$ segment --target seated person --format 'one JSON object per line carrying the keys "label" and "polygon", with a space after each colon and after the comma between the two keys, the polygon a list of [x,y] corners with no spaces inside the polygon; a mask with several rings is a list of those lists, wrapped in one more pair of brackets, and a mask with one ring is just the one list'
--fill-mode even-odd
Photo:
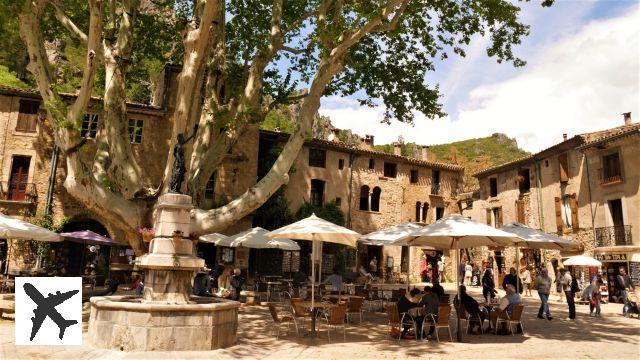
{"label": "seated person", "polygon": [[229,298],[232,300],[238,301],[240,297],[240,294],[242,290],[242,286],[243,286],[245,282],[245,278],[241,276],[241,269],[237,268],[233,270],[233,275],[231,276],[230,285],[233,290],[230,295]]}
{"label": "seated person", "polygon": [[371,283],[371,282],[375,281],[376,278],[370,273],[366,271],[366,269],[361,265],[359,269],[360,274],[367,279],[367,283]]}
{"label": "seated person", "polygon": [[131,289],[135,289],[135,294],[138,295],[142,295],[144,287],[141,277],[139,274],[136,274],[134,280],[134,281],[131,286]]}
{"label": "seated person", "polygon": [[[427,320],[437,322],[439,303],[439,298],[433,291],[431,287],[425,286],[423,295],[419,305],[424,307],[424,314]],[[431,337],[435,330],[435,326],[431,324],[427,337]]]}
{"label": "seated person", "polygon": [[433,293],[434,293],[439,297],[441,297],[445,295],[445,293],[444,289],[436,279],[434,279],[432,289]]}
{"label": "seated person", "polygon": [[333,288],[329,290],[339,291],[342,291],[343,285],[343,280],[341,275],[337,274],[337,270],[336,272],[335,268],[333,274],[326,278],[324,282],[321,283],[324,284],[328,284]]}
{"label": "seated person", "polygon": [[231,272],[230,268],[225,268],[225,269],[222,274],[218,277],[218,290],[216,294],[217,296],[227,298],[231,295],[231,284],[230,282],[231,278],[230,274]]}
{"label": "seated person", "polygon": [[496,327],[496,323],[498,318],[506,319],[510,317],[516,305],[522,304],[522,301],[520,295],[516,293],[515,287],[509,283],[506,288],[507,295],[502,298],[498,307],[494,307],[490,313],[490,326],[494,328]]}
{"label": "seated person", "polygon": [[194,279],[193,290],[193,295],[200,296],[211,296],[211,295],[208,291],[208,277],[206,273],[202,272],[198,272],[195,277]]}
{"label": "seated person", "polygon": [[[397,303],[397,307],[400,319],[402,319],[403,315],[409,311],[409,310],[420,306],[419,303],[421,299],[420,295],[420,290],[414,288],[399,299]],[[420,332],[424,316],[412,316],[412,319],[415,320],[418,331],[416,332],[420,338]],[[405,336],[411,326],[405,324],[402,331],[402,335]]]}
{"label": "seated person", "polygon": [[458,301],[458,297],[457,294],[453,301],[455,309],[459,309],[460,303],[470,318],[470,326],[472,323],[472,333],[478,333],[480,329],[479,328],[486,318],[485,314],[481,309],[479,303],[472,297],[466,293],[466,288],[464,285],[460,285],[460,291],[461,301]]}
{"label": "seated person", "polygon": [[520,279],[516,274],[516,269],[512,266],[509,271],[511,272],[504,277],[502,286],[505,291],[508,284],[513,285],[514,289],[517,287],[519,289],[519,293],[523,293],[523,288],[522,283]]}

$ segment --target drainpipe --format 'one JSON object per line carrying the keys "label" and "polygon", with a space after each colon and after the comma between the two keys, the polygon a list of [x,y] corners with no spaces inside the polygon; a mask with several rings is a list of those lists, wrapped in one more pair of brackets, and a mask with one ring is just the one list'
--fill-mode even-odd
{"label": "drainpipe", "polygon": [[587,177],[588,192],[589,198],[590,213],[591,217],[592,228],[592,232],[594,244],[595,247],[596,236],[595,235],[595,215],[593,207],[592,194],[591,183],[590,178],[590,174],[588,162],[588,159],[585,154],[583,150],[582,152],[583,158],[585,162],[586,171]]}
{"label": "drainpipe", "polygon": [[542,196],[541,175],[541,170],[540,161],[536,162],[536,169],[538,173],[537,179],[538,195],[539,220],[541,229],[543,232],[545,227],[544,224],[544,216],[543,209]]}
{"label": "drainpipe", "polygon": [[47,216],[51,215],[51,211],[53,194],[55,185],[55,181],[57,169],[57,165],[59,153],[59,149],[57,145],[54,144],[53,152],[51,158],[51,163],[48,183],[46,199],[45,208],[45,215]]}
{"label": "drainpipe", "polygon": [[356,157],[354,153],[350,153],[349,156],[350,177],[349,181],[348,200],[348,209],[346,225],[347,228],[351,229],[351,222],[352,202],[352,190],[353,190],[352,186],[353,180],[353,166],[355,158]]}

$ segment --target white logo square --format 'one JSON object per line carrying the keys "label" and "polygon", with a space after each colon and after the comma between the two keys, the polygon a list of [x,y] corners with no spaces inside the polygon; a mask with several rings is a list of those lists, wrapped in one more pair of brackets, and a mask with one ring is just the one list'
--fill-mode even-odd
{"label": "white logo square", "polygon": [[82,345],[82,277],[17,277],[15,285],[15,345]]}

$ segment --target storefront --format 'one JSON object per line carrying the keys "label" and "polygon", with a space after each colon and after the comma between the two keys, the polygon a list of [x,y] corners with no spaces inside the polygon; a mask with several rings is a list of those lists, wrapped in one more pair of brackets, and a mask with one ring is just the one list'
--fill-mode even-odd
{"label": "storefront", "polygon": [[603,272],[606,276],[609,296],[609,301],[616,301],[615,297],[617,293],[616,282],[616,278],[620,268],[624,269],[627,274],[629,274],[634,286],[640,286],[640,247],[636,246],[617,246],[615,247],[603,247],[594,249],[594,258],[602,262],[603,266]]}

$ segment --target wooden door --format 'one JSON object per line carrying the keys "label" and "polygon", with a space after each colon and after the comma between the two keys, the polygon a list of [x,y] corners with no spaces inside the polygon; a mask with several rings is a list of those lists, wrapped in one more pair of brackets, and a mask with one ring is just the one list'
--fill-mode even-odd
{"label": "wooden door", "polygon": [[7,199],[17,201],[22,201],[26,199],[27,182],[29,177],[30,157],[22,156],[14,156],[13,158],[8,190],[8,194]]}

